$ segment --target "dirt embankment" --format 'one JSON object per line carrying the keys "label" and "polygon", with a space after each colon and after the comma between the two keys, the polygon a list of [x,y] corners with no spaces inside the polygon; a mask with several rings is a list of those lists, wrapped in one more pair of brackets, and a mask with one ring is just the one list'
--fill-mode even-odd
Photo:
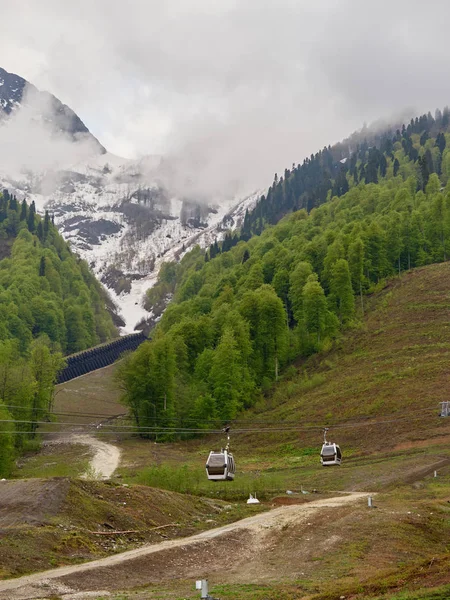
{"label": "dirt embankment", "polygon": [[[144,486],[129,486],[107,481],[71,480],[67,478],[40,479],[0,481],[0,579],[15,577],[32,572],[44,571],[54,565],[67,565],[95,559],[147,544],[169,539],[185,537],[206,529],[235,520],[240,516],[242,509],[222,501],[188,496]],[[262,509],[256,507],[251,509],[251,514]]]}
{"label": "dirt embankment", "polygon": [[[326,534],[326,538],[311,544],[309,540],[312,535],[312,520],[320,516],[333,519],[333,511],[347,508],[357,502],[364,501],[368,493],[354,493],[299,505],[285,506],[183,539],[171,540],[146,546],[81,565],[65,567],[0,583],[0,600],[42,598],[54,596],[86,598],[94,592],[99,595],[106,590],[114,591],[155,582],[219,575],[223,582],[230,578],[235,582],[258,582],[275,580],[297,571],[300,578],[307,557],[321,546],[324,551],[332,551],[336,543],[340,541],[339,536]],[[285,556],[274,556],[281,551]],[[280,544],[282,538],[288,543]],[[286,536],[288,530],[291,536]]]}
{"label": "dirt embankment", "polygon": [[47,520],[49,516],[57,514],[60,510],[69,490],[70,484],[69,480],[63,479],[44,480],[40,479],[29,479],[27,480],[18,480],[0,481],[0,532],[14,526],[35,525],[41,525]]}

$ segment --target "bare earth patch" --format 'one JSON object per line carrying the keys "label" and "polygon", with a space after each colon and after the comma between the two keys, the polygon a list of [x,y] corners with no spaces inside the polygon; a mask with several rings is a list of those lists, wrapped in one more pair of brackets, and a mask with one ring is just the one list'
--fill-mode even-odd
{"label": "bare earth patch", "polygon": [[[222,582],[264,582],[276,580],[288,576],[301,576],[306,558],[318,550],[317,545],[308,544],[310,520],[322,511],[331,516],[336,508],[344,507],[366,499],[367,493],[356,493],[346,496],[341,496],[313,502],[306,505],[285,506],[215,529],[203,532],[189,538],[161,542],[81,565],[65,567],[0,583],[0,598],[7,600],[44,597],[57,594],[63,597],[78,591],[88,592],[106,590],[121,590],[154,582],[169,581],[175,579],[201,578],[207,574],[212,578],[217,573]],[[340,538],[328,535],[320,542],[322,550],[331,551]],[[284,554],[284,569],[279,556],[274,557],[274,551]],[[287,530],[291,543],[284,545],[280,544],[282,539],[287,539]],[[227,569],[222,568],[226,557]]]}
{"label": "bare earth patch", "polygon": [[15,525],[31,524],[36,525],[44,523],[51,517],[59,512],[61,505],[65,498],[70,485],[69,481],[65,479],[52,480],[42,479],[31,479],[29,480],[18,480],[0,481],[0,531]]}

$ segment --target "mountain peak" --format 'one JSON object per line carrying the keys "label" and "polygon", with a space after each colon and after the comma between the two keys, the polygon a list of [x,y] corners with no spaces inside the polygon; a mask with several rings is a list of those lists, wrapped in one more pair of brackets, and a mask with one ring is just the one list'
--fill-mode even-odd
{"label": "mountain peak", "polygon": [[103,154],[107,151],[92,134],[75,112],[53,95],[45,91],[40,91],[32,84],[23,78],[0,67],[0,120],[11,117],[14,113],[26,107],[32,110],[33,118],[37,118],[48,124],[54,133],[64,133],[75,142],[81,139],[88,139],[94,141],[99,153]]}

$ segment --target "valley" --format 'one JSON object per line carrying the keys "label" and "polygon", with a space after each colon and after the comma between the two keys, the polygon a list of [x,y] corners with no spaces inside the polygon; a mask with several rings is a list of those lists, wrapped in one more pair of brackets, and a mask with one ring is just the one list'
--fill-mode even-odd
{"label": "valley", "polygon": [[[449,416],[450,304],[450,108],[361,129],[278,173],[264,191],[229,172],[226,156],[219,169],[192,148],[192,156],[151,154],[127,160],[108,152],[70,107],[19,77],[0,68],[0,132],[4,149],[0,163],[0,504],[0,599],[103,600],[183,599],[199,597],[193,581],[207,577],[214,598],[254,600],[447,600],[450,596],[450,420]],[[225,481],[225,464],[219,481],[209,481],[204,464],[211,450],[223,449],[229,440],[237,469],[234,481]],[[136,344],[107,361],[96,349],[137,328]],[[321,467],[320,454],[325,435],[342,450],[342,465]],[[80,376],[83,360],[97,370]],[[244,169],[253,170],[253,156],[245,159]]]}

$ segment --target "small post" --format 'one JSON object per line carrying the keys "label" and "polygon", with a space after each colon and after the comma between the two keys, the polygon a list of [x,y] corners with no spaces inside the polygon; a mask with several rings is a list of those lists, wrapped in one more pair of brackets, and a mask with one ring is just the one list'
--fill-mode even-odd
{"label": "small post", "polygon": [[208,582],[205,578],[201,580],[197,580],[196,583],[196,588],[197,590],[201,590],[201,599],[207,599],[209,598],[208,589]]}
{"label": "small post", "polygon": [[219,600],[221,599],[211,597],[208,592],[208,581],[207,579],[204,579],[200,580],[196,580],[196,590],[201,590],[201,599],[204,600]]}
{"label": "small post", "polygon": [[373,508],[373,499],[370,495],[368,498],[368,506],[369,508]]}
{"label": "small post", "polygon": [[437,478],[437,472],[435,469],[434,474],[434,478]]}

